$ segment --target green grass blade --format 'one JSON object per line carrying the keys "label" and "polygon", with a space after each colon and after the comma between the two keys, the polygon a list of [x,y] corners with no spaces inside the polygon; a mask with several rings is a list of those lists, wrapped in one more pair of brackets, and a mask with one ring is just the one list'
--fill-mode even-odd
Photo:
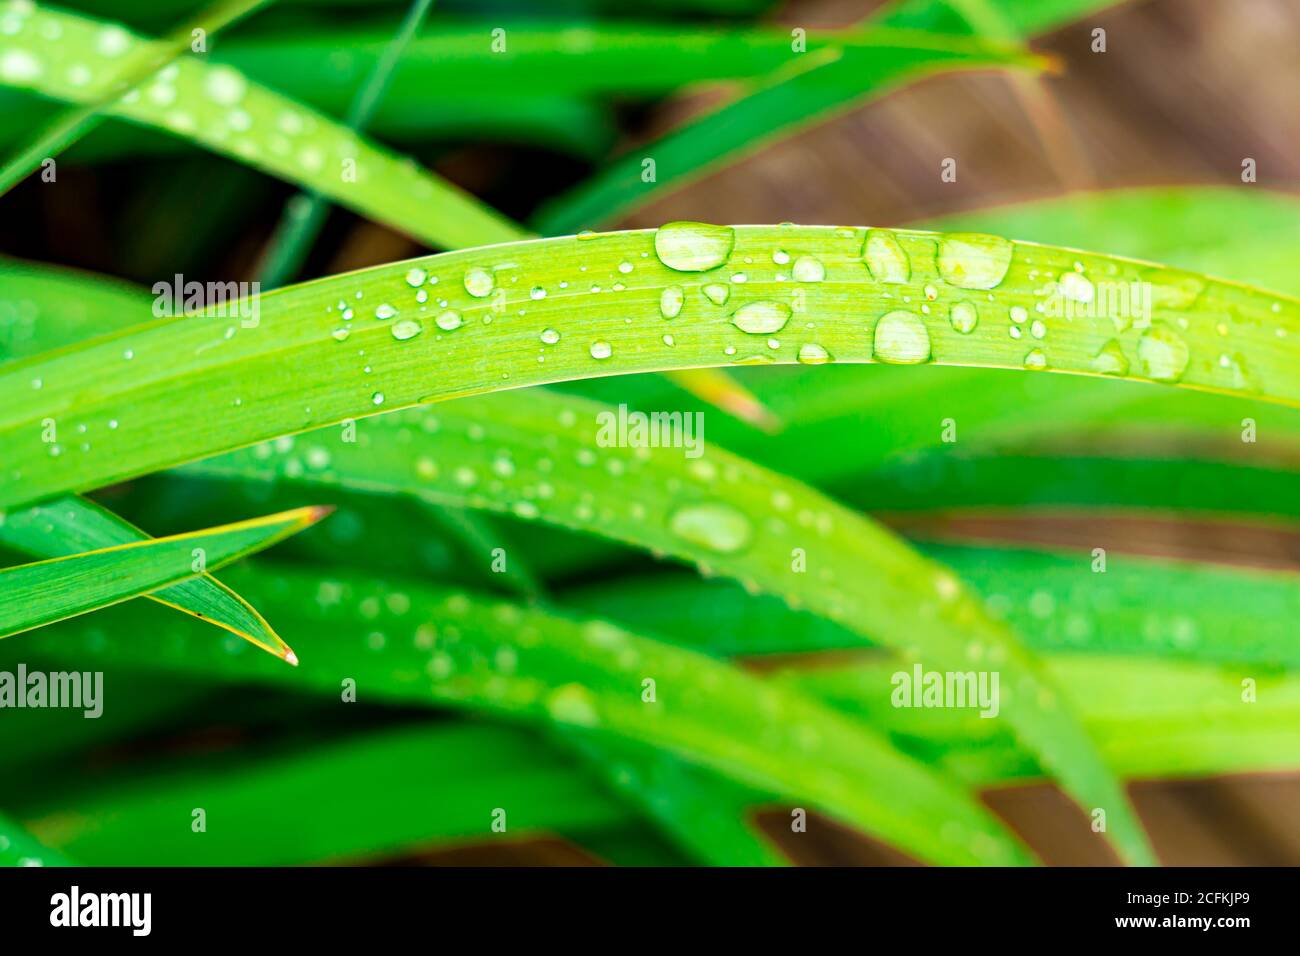
{"label": "green grass blade", "polygon": [[[556,394],[510,394],[382,417],[366,424],[352,443],[334,442],[329,434],[258,447],[188,468],[195,475],[281,481],[415,495],[440,503],[498,510],[628,542],[724,574],[841,622],[871,640],[914,651],[939,666],[965,669],[972,644],[996,658],[1006,683],[1022,690],[1008,695],[1005,715],[1034,747],[1053,755],[1049,760],[1080,793],[1103,794],[1109,788],[1073,718],[1053,705],[1054,696],[1011,632],[981,613],[947,572],[923,559],[879,527],[806,488],[710,446],[693,462],[675,448],[644,455],[598,445],[599,417],[607,408]],[[805,550],[813,573],[792,573],[794,548]],[[326,464],[317,470],[303,466],[312,460]]]}
{"label": "green grass blade", "polygon": [[[0,196],[33,171],[77,141],[101,121],[103,111],[133,90],[138,94],[140,85],[188,49],[193,41],[192,31],[201,30],[214,34],[267,4],[271,0],[222,0],[176,30],[164,40],[139,45],[116,60],[103,85],[98,99],[64,111],[27,146],[0,166]],[[1,55],[0,78],[7,79],[42,70],[41,62],[29,51],[16,46]],[[6,23],[17,28],[14,32],[21,33],[28,25],[25,18],[32,13],[29,4],[6,4]]]}
{"label": "green grass blade", "polygon": [[[943,70],[1001,67],[1041,68],[1043,62],[1023,49],[978,41],[882,31],[863,34],[865,42],[855,47],[830,46],[805,53],[789,53],[788,63],[725,106],[621,157],[571,191],[545,203],[532,223],[541,234],[558,235],[614,223],[638,206],[672,188],[680,188],[780,138],[829,119],[903,83]],[[643,179],[645,158],[654,160],[654,178],[648,182]]]}
{"label": "green grass blade", "polygon": [[101,608],[195,576],[205,566],[213,569],[271,545],[321,519],[328,509],[307,508],[193,533],[123,545],[0,570],[0,638]]}
{"label": "green grass blade", "polygon": [[[699,232],[671,225],[659,230],[546,240],[459,252],[323,279],[263,295],[258,328],[190,317],[159,321],[0,368],[0,439],[7,447],[7,467],[0,475],[0,507],[74,490],[83,490],[284,433],[449,397],[558,380],[664,369],[797,361],[886,362],[913,361],[1093,374],[1122,360],[1126,377],[1300,405],[1300,378],[1289,373],[1300,352],[1300,300],[1133,260],[989,238],[899,230],[891,233],[910,270],[907,282],[878,281],[863,260],[863,229],[783,226],[721,228],[731,253],[705,275],[671,269],[656,258],[655,239]],[[1073,295],[1097,282],[1149,284],[1155,304],[1150,324],[1113,317],[1038,318],[1061,300],[1055,278],[1065,276]],[[88,447],[55,456],[40,438],[45,420],[83,423],[93,436]],[[201,426],[175,404],[173,390],[177,381],[209,397]],[[826,273],[822,281],[797,282],[785,262],[814,259]],[[976,308],[980,320],[969,334],[953,328],[949,312],[962,303]],[[968,289],[972,279],[953,269],[991,267],[988,289]],[[674,319],[663,318],[660,299],[680,292],[685,305]],[[715,306],[701,290],[720,283],[730,290],[726,304]]]}
{"label": "green grass blade", "polygon": [[[522,230],[463,191],[405,159],[347,130],[329,117],[249,81],[231,67],[213,66],[195,57],[183,57],[170,66],[140,94],[110,106],[108,114],[155,127],[322,194],[343,205],[407,233],[430,245],[454,247],[507,241],[523,237]],[[147,42],[114,25],[39,6],[20,20],[20,30],[0,35],[0,62],[20,65],[19,69],[0,69],[0,83],[27,89],[45,96],[80,104],[99,102],[112,79],[116,58],[142,48]],[[63,40],[51,45],[38,39],[44,29],[61,29]],[[106,55],[98,43],[107,30],[115,38]]]}
{"label": "green grass blade", "polygon": [[[0,523],[0,544],[31,556],[46,558],[61,557],[149,539],[147,535],[123,519],[97,504],[75,496],[65,496],[6,516]],[[150,599],[217,625],[283,659],[297,661],[294,652],[249,603],[209,575],[201,575],[146,595]]]}
{"label": "green grass blade", "polygon": [[[670,752],[761,791],[805,800],[925,861],[959,863],[1026,863],[1026,853],[983,808],[864,727],[842,721],[808,698],[772,687],[725,662],[634,635],[599,621],[566,619],[549,610],[529,608],[398,579],[373,580],[260,566],[256,572],[233,579],[289,629],[315,635],[297,670],[262,666],[262,655],[231,654],[219,647],[165,640],[159,628],[131,631],[133,641],[122,640],[122,627],[107,627],[102,645],[159,668],[182,662],[215,678],[240,678],[338,695],[342,678],[354,679],[358,700],[437,703],[628,740]],[[643,701],[645,678],[656,680],[656,703]]]}

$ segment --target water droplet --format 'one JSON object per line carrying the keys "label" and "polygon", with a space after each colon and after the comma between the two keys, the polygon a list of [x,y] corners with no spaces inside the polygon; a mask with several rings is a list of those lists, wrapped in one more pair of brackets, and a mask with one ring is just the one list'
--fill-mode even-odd
{"label": "water droplet", "polygon": [[969,334],[974,331],[978,323],[978,313],[975,305],[967,301],[959,301],[953,305],[950,314],[950,322],[955,331],[962,334]]}
{"label": "water droplet", "polygon": [[460,313],[454,310],[447,310],[436,317],[435,322],[438,327],[445,331],[452,331],[460,327],[463,321]]}
{"label": "water droplet", "polygon": [[552,720],[562,723],[588,727],[594,727],[600,725],[600,719],[595,703],[595,698],[589,690],[579,684],[571,683],[558,688],[547,695],[545,702],[546,709]]}
{"label": "water droplet", "polygon": [[725,305],[729,298],[730,292],[730,286],[720,283],[714,283],[703,286],[702,291],[706,298],[712,303],[717,306]]}
{"label": "water droplet", "polygon": [[396,322],[391,328],[392,334],[394,338],[400,341],[408,340],[418,335],[422,332],[422,326],[419,321],[412,319],[406,319]]}
{"label": "water droplet", "polygon": [[540,300],[545,298],[547,294],[545,289],[539,286],[537,287],[533,287],[530,291],[530,298],[534,300]]}
{"label": "water droplet", "polygon": [[612,354],[612,347],[608,342],[602,341],[595,341],[590,348],[590,353],[592,357],[598,360],[608,359]]}
{"label": "water droplet", "polygon": [[618,271],[622,274],[630,274],[634,268],[631,262],[623,261],[618,266]]}
{"label": "water droplet", "polygon": [[1081,303],[1091,303],[1095,297],[1095,289],[1091,281],[1078,272],[1071,271],[1062,274],[1058,282],[1061,294],[1064,298]]}
{"label": "water droplet", "polygon": [[1094,370],[1102,374],[1124,376],[1129,372],[1129,362],[1117,340],[1111,338],[1101,349],[1092,361],[1091,366]]}
{"label": "water droplet", "polygon": [[743,306],[732,315],[732,322],[743,331],[752,334],[770,334],[778,331],[785,326],[791,316],[791,308],[783,303],[772,301],[758,301]]}
{"label": "water droplet", "polygon": [[665,288],[662,292],[660,298],[660,307],[661,315],[667,319],[672,319],[679,315],[682,309],[684,301],[684,291],[681,286],[673,285]]}
{"label": "water droplet", "polygon": [[931,344],[928,331],[922,319],[914,313],[903,310],[888,312],[877,321],[873,338],[873,354],[876,359],[883,362],[897,364],[917,364],[929,361],[931,357]]}
{"label": "water droplet", "polygon": [[1025,369],[1043,369],[1047,367],[1047,359],[1045,353],[1039,349],[1032,349],[1025,357],[1023,362]]}
{"label": "water droplet", "polygon": [[812,256],[800,256],[794,263],[792,271],[794,278],[801,282],[820,282],[824,280],[826,272],[824,265],[820,260]]}
{"label": "water droplet", "polygon": [[873,229],[867,232],[862,256],[872,277],[878,282],[895,283],[906,283],[910,280],[911,268],[910,259],[891,230]]}
{"label": "water droplet", "polygon": [[348,338],[350,333],[347,328],[340,328],[334,330],[331,334],[336,341],[343,342]]}
{"label": "water droplet", "polygon": [[993,289],[1002,282],[1009,268],[1014,249],[1010,241],[997,236],[970,233],[947,235],[941,238],[937,256],[937,264],[940,275],[948,284],[961,288],[974,289]]}
{"label": "water droplet", "polygon": [[375,309],[375,317],[380,320],[385,320],[393,318],[398,314],[396,309],[387,303],[383,303]]}
{"label": "water droplet", "polygon": [[492,273],[480,268],[472,268],[465,273],[463,281],[466,290],[472,297],[481,298],[490,295],[496,285]]}
{"label": "water droplet", "polygon": [[1188,345],[1174,330],[1164,323],[1156,323],[1140,337],[1137,352],[1145,375],[1157,381],[1175,382],[1180,380],[1186,370],[1190,356]]}
{"label": "water droplet", "polygon": [[375,392],[372,396],[372,401],[374,405],[382,405],[386,399],[382,392]]}
{"label": "water droplet", "polygon": [[831,361],[831,357],[825,348],[818,344],[808,343],[801,346],[798,353],[798,361],[803,364],[816,365],[825,364]]}
{"label": "water droplet", "polygon": [[1009,316],[1011,321],[1016,324],[1023,324],[1028,318],[1028,311],[1022,306],[1017,305],[1012,307],[1009,311]]}
{"label": "water droplet", "polygon": [[405,277],[407,284],[414,288],[417,288],[424,284],[427,278],[427,273],[423,269],[416,267],[412,267],[407,273]]}
{"label": "water droplet", "polygon": [[1034,338],[1042,340],[1045,337],[1047,330],[1046,324],[1041,320],[1036,319],[1032,323],[1030,329],[1031,334]]}
{"label": "water droplet", "polygon": [[654,239],[655,252],[660,261],[671,270],[687,272],[702,272],[721,266],[731,254],[735,241],[734,229],[729,226],[719,226],[696,222],[680,221],[666,224],[657,230]]}
{"label": "water droplet", "polygon": [[671,515],[669,521],[670,530],[684,541],[717,553],[726,554],[737,552],[749,543],[752,532],[751,524],[747,517],[731,505],[721,502],[703,502],[677,508]]}
{"label": "water droplet", "polygon": [[541,333],[541,341],[546,344],[551,345],[557,344],[560,339],[560,334],[556,329],[548,328]]}

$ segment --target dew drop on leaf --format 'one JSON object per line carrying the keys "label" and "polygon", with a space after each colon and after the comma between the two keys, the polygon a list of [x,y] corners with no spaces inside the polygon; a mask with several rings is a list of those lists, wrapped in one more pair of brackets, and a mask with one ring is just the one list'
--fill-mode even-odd
{"label": "dew drop on leaf", "polygon": [[400,341],[406,341],[420,334],[423,329],[419,321],[412,319],[406,319],[394,323],[391,330],[394,338]]}
{"label": "dew drop on leaf", "polygon": [[798,353],[798,361],[803,364],[814,365],[825,364],[831,361],[831,356],[825,348],[815,343],[808,343],[801,346]]}
{"label": "dew drop on leaf", "polygon": [[824,280],[826,272],[823,263],[814,256],[802,256],[795,260],[792,270],[793,275],[796,280],[802,282],[820,282]]}
{"label": "dew drop on leaf", "polygon": [[909,281],[911,273],[910,259],[893,232],[886,229],[872,229],[867,231],[862,253],[862,257],[872,278],[879,282],[902,284]]}
{"label": "dew drop on leaf", "polygon": [[1092,369],[1102,374],[1122,376],[1127,375],[1129,368],[1129,362],[1117,340],[1111,338],[1101,349],[1091,362]]}
{"label": "dew drop on leaf", "polygon": [[655,252],[660,261],[670,269],[683,272],[701,272],[716,268],[724,263],[732,253],[735,241],[735,233],[732,227],[685,221],[679,221],[663,225],[656,232],[654,239]]}
{"label": "dew drop on leaf", "polygon": [[375,318],[382,320],[391,319],[397,315],[397,310],[389,304],[385,303],[378,306],[375,311]]}
{"label": "dew drop on leaf", "polygon": [[950,322],[954,330],[961,334],[969,334],[974,331],[978,323],[978,314],[976,306],[972,303],[964,300],[956,303],[952,306],[950,313]]}
{"label": "dew drop on leaf", "polygon": [[447,310],[436,317],[435,324],[441,329],[445,331],[452,331],[460,327],[463,321],[460,313],[454,310]]}
{"label": "dew drop on leaf", "polygon": [[770,334],[778,331],[785,326],[792,314],[790,307],[780,302],[766,300],[747,304],[736,311],[732,317],[733,324],[743,331],[752,334]]}
{"label": "dew drop on leaf", "polygon": [[999,285],[1006,276],[1015,248],[1010,241],[996,236],[968,233],[946,235],[940,239],[937,257],[937,265],[940,275],[949,285],[969,289],[992,289]]}
{"label": "dew drop on leaf", "polygon": [[495,287],[495,280],[491,273],[481,268],[473,268],[466,272],[463,280],[466,291],[473,297],[482,298],[490,295]]}
{"label": "dew drop on leaf", "polygon": [[684,301],[684,292],[681,286],[673,285],[663,289],[660,298],[660,313],[666,319],[676,318],[681,312]]}
{"label": "dew drop on leaf", "polygon": [[873,355],[878,361],[895,364],[921,364],[931,359],[931,345],[928,331],[922,319],[914,313],[904,310],[896,310],[886,314],[877,321],[873,337]]}
{"label": "dew drop on leaf", "polygon": [[669,530],[684,541],[720,554],[727,554],[739,551],[749,543],[752,533],[752,527],[748,518],[733,506],[723,502],[708,501],[677,508],[669,517]]}
{"label": "dew drop on leaf", "polygon": [[1142,335],[1138,342],[1137,353],[1145,375],[1157,381],[1176,382],[1181,379],[1188,365],[1190,354],[1187,344],[1179,334],[1166,324],[1156,323]]}
{"label": "dew drop on leaf", "polygon": [[592,357],[598,360],[608,359],[612,354],[612,347],[608,342],[602,341],[595,341],[590,348],[590,353]]}
{"label": "dew drop on leaf", "polygon": [[702,289],[704,296],[713,304],[717,306],[725,305],[729,298],[730,294],[730,286],[722,283],[712,283],[704,286]]}

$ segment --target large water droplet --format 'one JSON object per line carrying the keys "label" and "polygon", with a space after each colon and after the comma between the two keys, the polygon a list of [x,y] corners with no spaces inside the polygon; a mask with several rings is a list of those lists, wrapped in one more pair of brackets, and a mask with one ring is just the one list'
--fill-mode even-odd
{"label": "large water droplet", "polygon": [[952,306],[950,314],[950,322],[954,330],[962,334],[969,334],[974,331],[978,323],[978,314],[976,306],[972,303],[967,301],[959,301]]}
{"label": "large water droplet", "polygon": [[867,233],[862,256],[871,275],[876,281],[890,283],[905,283],[909,281],[911,272],[910,260],[892,231],[883,229],[872,229]]}
{"label": "large water droplet", "polygon": [[661,315],[667,319],[675,318],[682,310],[684,299],[684,292],[681,286],[674,285],[666,287],[661,293],[660,300],[660,307]]}
{"label": "large water droplet", "polygon": [[672,532],[685,541],[717,553],[727,554],[737,552],[749,543],[752,532],[751,523],[747,517],[731,505],[721,502],[702,502],[677,508],[670,516],[669,527]]}
{"label": "large water droplet", "polygon": [[873,356],[879,361],[896,364],[917,364],[929,361],[931,354],[931,345],[928,331],[922,319],[914,313],[902,309],[888,313],[878,320],[873,335]]}
{"label": "large water droplet", "polygon": [[553,721],[587,727],[597,726],[601,723],[594,696],[590,690],[576,683],[571,683],[562,686],[549,693],[545,700],[545,708]]}
{"label": "large water droplet", "polygon": [[664,224],[655,232],[654,243],[656,255],[665,266],[676,271],[691,272],[702,272],[718,267],[726,261],[734,248],[735,236],[733,227],[685,221]]}
{"label": "large water droplet", "polygon": [[1011,241],[995,236],[972,233],[944,235],[940,240],[937,257],[937,264],[940,275],[948,284],[961,288],[974,289],[993,289],[1002,282],[1008,270],[1015,249]]}
{"label": "large water droplet", "polygon": [[1156,323],[1139,338],[1137,350],[1144,374],[1157,381],[1175,382],[1181,379],[1188,365],[1190,354],[1188,346],[1181,336],[1169,326],[1163,323]]}
{"label": "large water droplet", "polygon": [[493,274],[481,268],[472,268],[465,273],[463,282],[466,290],[472,297],[481,298],[490,295],[496,285]]}
{"label": "large water droplet", "polygon": [[812,256],[802,256],[795,260],[792,271],[794,278],[801,282],[819,282],[824,280],[826,272],[823,263],[818,259]]}
{"label": "large water droplet", "polygon": [[1127,375],[1129,368],[1129,362],[1117,340],[1111,338],[1101,349],[1092,361],[1091,365],[1094,370],[1102,374],[1121,376]]}
{"label": "large water droplet", "polygon": [[732,322],[743,331],[753,334],[770,334],[778,331],[785,326],[792,314],[789,306],[779,302],[766,300],[747,304],[736,311],[732,317]]}

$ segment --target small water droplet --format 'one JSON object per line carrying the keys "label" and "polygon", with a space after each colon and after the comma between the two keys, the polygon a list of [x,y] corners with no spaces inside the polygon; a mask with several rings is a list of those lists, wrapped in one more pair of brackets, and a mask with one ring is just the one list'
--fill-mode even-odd
{"label": "small water droplet", "polygon": [[541,333],[541,341],[546,344],[551,345],[557,344],[560,339],[560,334],[556,329],[548,328]]}
{"label": "small water droplet", "polygon": [[1091,281],[1078,272],[1071,271],[1062,274],[1058,282],[1061,294],[1064,298],[1081,303],[1091,303],[1095,297],[1095,289]]}
{"label": "small water droplet", "polygon": [[372,401],[374,405],[382,405],[386,399],[382,392],[375,392],[372,396]]}
{"label": "small water droplet", "polygon": [[660,300],[660,309],[662,317],[669,319],[677,317],[681,312],[684,302],[684,289],[680,286],[674,285],[666,287],[661,293]]}
{"label": "small water droplet", "polygon": [[396,309],[389,304],[385,303],[378,306],[375,311],[375,317],[380,320],[385,320],[393,318],[398,314]]}
{"label": "small water droplet", "polygon": [[405,278],[407,283],[413,288],[417,288],[423,284],[427,277],[426,271],[417,267],[413,267],[407,273]]}
{"label": "small water droplet", "polygon": [[726,554],[738,552],[749,543],[752,533],[751,523],[747,517],[731,505],[723,502],[707,501],[677,508],[670,516],[669,525],[671,531],[686,542],[705,548],[716,553]]}
{"label": "small water droplet", "polygon": [[599,360],[608,359],[612,354],[612,348],[610,344],[604,341],[595,341],[590,348],[590,353],[593,358]]}
{"label": "small water droplet", "polygon": [[472,268],[465,273],[463,281],[466,290],[472,297],[481,298],[490,295],[495,286],[495,279],[491,273],[481,268]]}
{"label": "small water droplet", "polygon": [[331,335],[336,341],[343,342],[348,338],[350,333],[347,328],[334,329]]}
{"label": "small water droplet", "polygon": [[435,322],[438,327],[445,331],[452,331],[460,327],[463,321],[460,313],[454,310],[447,310],[436,317]]}
{"label": "small water droplet", "polygon": [[929,361],[931,357],[931,344],[928,331],[923,320],[915,313],[903,310],[896,310],[886,314],[877,321],[873,337],[873,354],[878,361],[895,364],[917,364]]}
{"label": "small water droplet", "polygon": [[537,287],[533,287],[530,291],[530,298],[534,300],[540,300],[545,298],[547,294],[545,289],[539,286]]}
{"label": "small water droplet", "polygon": [[772,259],[775,264],[782,265],[790,263],[790,255],[783,250],[775,250],[772,255]]}
{"label": "small water droplet", "polygon": [[702,272],[721,266],[731,254],[734,247],[735,233],[732,227],[685,221],[664,224],[655,232],[654,243],[656,255],[665,266],[676,271],[689,272]]}
{"label": "small water droplet", "polygon": [[825,364],[831,361],[831,356],[825,348],[815,343],[808,343],[801,346],[798,353],[798,361],[803,364],[816,365]]}
{"label": "small water droplet", "polygon": [[724,306],[730,297],[730,286],[720,283],[712,283],[704,286],[702,291],[706,298],[712,303],[717,306]]}
{"label": "small water droplet", "polygon": [[562,686],[548,694],[545,701],[545,707],[552,720],[561,723],[587,727],[594,727],[600,725],[600,719],[593,694],[586,688],[576,683],[571,683]]}
{"label": "small water droplet", "polygon": [[1025,369],[1043,369],[1047,367],[1047,359],[1045,353],[1039,349],[1032,349],[1025,357],[1023,362]]}
{"label": "small water droplet", "polygon": [[955,331],[962,334],[970,334],[978,325],[978,314],[976,306],[970,302],[962,300],[953,305],[950,314],[950,322]]}

